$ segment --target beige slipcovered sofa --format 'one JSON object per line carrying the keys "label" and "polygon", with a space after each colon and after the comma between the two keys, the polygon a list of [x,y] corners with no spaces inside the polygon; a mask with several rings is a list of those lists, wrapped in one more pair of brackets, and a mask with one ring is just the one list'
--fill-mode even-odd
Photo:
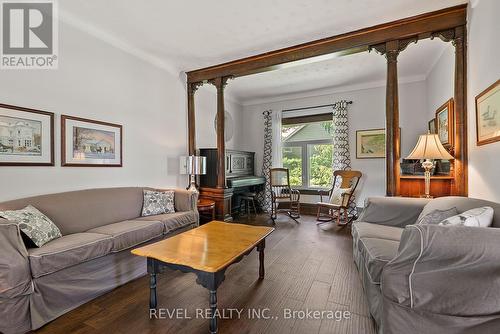
{"label": "beige slipcovered sofa", "polygon": [[134,279],[146,274],[146,261],[142,258],[134,256],[130,253],[130,248],[145,243],[159,240],[198,226],[199,216],[196,207],[197,195],[185,190],[175,189],[175,213],[145,217],[141,217],[143,201],[143,188],[136,187],[93,189],[38,196],[0,203],[0,210],[17,210],[31,204],[50,218],[59,228],[63,236],[51,241],[39,248],[26,249],[16,224],[0,218],[0,333],[17,333],[39,328],[48,322],[90,300]]}
{"label": "beige slipcovered sofa", "polygon": [[[500,204],[483,200],[463,197],[444,197],[435,199],[397,198],[376,197],[367,199],[364,210],[352,227],[354,260],[360,273],[369,304],[369,309],[379,328],[379,333],[389,334],[404,333],[500,333]],[[459,213],[482,206],[491,206],[494,210],[492,228],[414,224],[423,216],[435,210],[445,210],[455,207]]]}

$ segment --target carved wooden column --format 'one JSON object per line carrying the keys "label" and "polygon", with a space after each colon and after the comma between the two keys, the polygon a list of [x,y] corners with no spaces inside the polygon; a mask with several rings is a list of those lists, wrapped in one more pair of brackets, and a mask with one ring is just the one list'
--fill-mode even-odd
{"label": "carved wooden column", "polygon": [[451,42],[455,48],[454,90],[454,145],[451,149],[451,154],[455,157],[454,164],[454,180],[451,191],[452,195],[464,196],[468,196],[468,166],[467,123],[466,78],[466,39],[465,26],[461,26],[451,29],[431,33],[431,38],[437,37],[446,42]]}
{"label": "carved wooden column", "polygon": [[195,119],[196,121],[195,112],[195,98],[194,98],[196,90],[204,83],[201,82],[194,83],[187,83],[188,107],[188,151],[189,155],[196,155],[196,132]]}
{"label": "carved wooden column", "polygon": [[374,49],[379,53],[386,56],[387,62],[386,104],[386,196],[398,196],[400,191],[400,135],[398,85],[397,60],[398,55],[402,51],[411,43],[416,43],[418,38],[414,37],[402,40],[394,40],[390,41],[370,47],[369,50]]}
{"label": "carved wooden column", "polygon": [[455,179],[454,186],[451,194],[463,196],[468,196],[468,179],[467,166],[468,162],[467,129],[466,73],[466,35],[464,26],[455,27],[455,35],[452,42],[455,47],[455,62],[454,85],[455,131],[455,136],[454,155],[455,159],[454,164]]}
{"label": "carved wooden column", "polygon": [[225,165],[225,118],[224,95],[224,91],[227,81],[231,77],[219,77],[208,81],[216,87],[217,93],[217,127],[216,131],[217,135],[217,157],[218,161],[217,174],[217,188],[226,188]]}
{"label": "carved wooden column", "polygon": [[386,43],[387,74],[386,95],[386,196],[397,196],[399,192],[399,172],[400,166],[399,161],[400,157],[399,114],[398,84],[397,63],[397,59],[399,52],[398,41],[390,41]]}
{"label": "carved wooden column", "polygon": [[228,221],[232,219],[231,213],[233,189],[226,187],[226,177],[225,173],[226,169],[225,138],[225,126],[224,115],[225,111],[224,104],[224,90],[228,80],[233,77],[228,76],[226,77],[219,77],[209,80],[208,82],[214,85],[217,91],[217,126],[216,130],[217,140],[217,182],[215,188],[203,187],[200,190],[200,197],[210,199],[215,201],[216,219]]}

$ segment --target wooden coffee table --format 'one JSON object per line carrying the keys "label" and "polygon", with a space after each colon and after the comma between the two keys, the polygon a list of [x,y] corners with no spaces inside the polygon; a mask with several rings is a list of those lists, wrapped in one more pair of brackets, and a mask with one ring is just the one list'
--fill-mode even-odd
{"label": "wooden coffee table", "polygon": [[217,302],[217,289],[225,278],[225,271],[231,265],[238,262],[256,247],[259,254],[259,278],[264,279],[264,257],[265,239],[275,228],[260,226],[254,226],[216,221],[212,222],[161,241],[132,250],[133,254],[147,258],[147,269],[150,276],[150,309],[157,309],[156,276],[165,267],[184,272],[194,272],[197,276],[196,282],[209,290],[209,302],[211,311],[210,324],[210,333],[217,333],[217,320],[216,316]]}

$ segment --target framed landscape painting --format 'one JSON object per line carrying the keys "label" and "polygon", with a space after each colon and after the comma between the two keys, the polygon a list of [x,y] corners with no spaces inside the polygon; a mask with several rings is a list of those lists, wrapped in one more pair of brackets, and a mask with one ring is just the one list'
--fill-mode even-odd
{"label": "framed landscape painting", "polygon": [[[356,158],[359,159],[382,158],[386,158],[386,134],[385,129],[370,129],[368,130],[360,130],[356,131]],[[399,145],[401,148],[401,127],[400,130],[400,138]]]}
{"label": "framed landscape painting", "polygon": [[453,99],[450,99],[441,106],[436,110],[436,130],[439,138],[444,147],[448,148],[453,146],[454,130],[454,108]]}
{"label": "framed landscape painting", "polygon": [[61,162],[62,166],[75,167],[75,166],[86,167],[122,167],[122,125],[98,121],[63,115],[61,117],[61,147],[62,151],[61,158]]}
{"label": "framed landscape painting", "polygon": [[477,145],[479,146],[498,141],[500,141],[500,80],[498,80],[476,97],[475,101],[476,103],[476,119]]}
{"label": "framed landscape painting", "polygon": [[0,104],[0,166],[54,166],[54,114],[49,112],[8,105]]}

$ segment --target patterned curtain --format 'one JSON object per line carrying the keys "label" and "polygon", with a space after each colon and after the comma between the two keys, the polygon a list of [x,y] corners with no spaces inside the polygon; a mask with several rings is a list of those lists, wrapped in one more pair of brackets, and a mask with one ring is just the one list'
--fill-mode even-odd
{"label": "patterned curtain", "polygon": [[333,110],[334,108],[333,117],[333,159],[332,166],[333,170],[350,170],[351,168],[350,152],[349,147],[349,131],[347,109],[348,101],[343,100],[338,102],[334,103]]}
{"label": "patterned curtain", "polygon": [[[334,103],[333,110],[333,152],[332,167],[333,171],[338,170],[351,170],[351,163],[349,145],[349,133],[348,116],[347,112],[349,101],[344,100]],[[352,215],[356,213],[355,198],[353,194],[353,200],[349,212]],[[340,185],[339,179],[334,187],[339,187]]]}
{"label": "patterned curtain", "polygon": [[266,179],[264,189],[257,194],[256,198],[260,206],[264,211],[269,213],[271,210],[271,196],[270,175],[270,171],[272,164],[272,158],[273,154],[272,149],[273,144],[272,131],[273,127],[272,122],[272,110],[267,110],[263,112],[264,122],[264,150],[263,155],[262,174]]}

